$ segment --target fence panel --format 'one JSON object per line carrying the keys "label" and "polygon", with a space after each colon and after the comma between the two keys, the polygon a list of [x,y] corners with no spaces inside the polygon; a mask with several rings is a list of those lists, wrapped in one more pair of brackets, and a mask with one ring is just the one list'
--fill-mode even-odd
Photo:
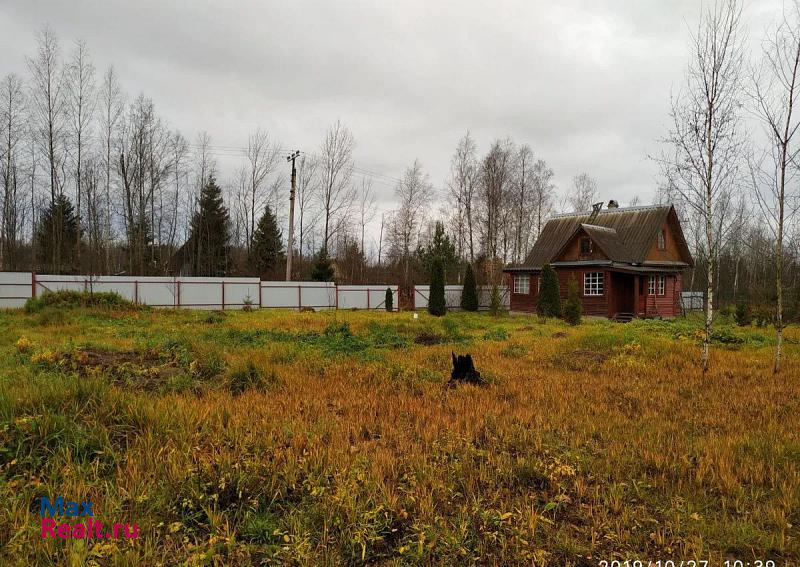
{"label": "fence panel", "polygon": [[29,272],[0,272],[0,308],[15,308],[22,307],[32,294],[32,274]]}
{"label": "fence panel", "polygon": [[397,310],[397,300],[398,286],[384,285],[344,285],[336,287],[338,296],[337,303],[339,309],[385,309],[385,296],[387,287],[392,290],[393,302],[393,310]]}
{"label": "fence panel", "polygon": [[261,301],[261,306],[267,308],[292,308],[296,309],[307,307],[319,310],[332,309],[336,308],[336,285],[331,282],[270,282],[262,281],[260,285]]}
{"label": "fence panel", "polygon": [[[447,309],[454,310],[460,309],[460,303],[463,287],[459,285],[447,285],[445,288],[445,297]],[[426,285],[414,286],[415,309],[427,309],[430,292],[430,286]],[[488,310],[491,300],[491,286],[479,286],[478,290],[479,310]],[[510,298],[507,286],[498,286],[502,308],[506,310],[510,308]]]}

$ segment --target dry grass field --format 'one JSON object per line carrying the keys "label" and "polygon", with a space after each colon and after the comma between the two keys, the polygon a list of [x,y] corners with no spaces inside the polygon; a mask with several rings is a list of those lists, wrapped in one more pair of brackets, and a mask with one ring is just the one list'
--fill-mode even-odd
{"label": "dry grass field", "polygon": [[[771,374],[772,329],[739,328],[721,319],[710,373],[704,377],[697,366],[699,321],[584,322],[579,328],[531,317],[454,313],[440,319],[406,313],[192,312],[107,307],[67,308],[46,307],[33,312],[0,312],[0,563],[12,565],[232,565],[291,564],[592,565],[615,558],[650,560],[683,559],[775,559],[779,566],[800,563],[800,328],[789,328],[784,374]],[[139,538],[129,540],[41,540],[39,496],[93,501],[96,519],[138,523]],[[447,388],[451,352],[472,354],[488,385]]]}

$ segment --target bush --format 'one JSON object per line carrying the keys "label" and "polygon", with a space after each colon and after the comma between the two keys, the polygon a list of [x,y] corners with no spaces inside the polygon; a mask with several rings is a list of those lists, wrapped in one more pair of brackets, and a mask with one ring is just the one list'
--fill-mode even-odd
{"label": "bush", "polygon": [[537,304],[537,313],[542,316],[549,317],[561,317],[561,304],[558,277],[555,272],[549,264],[545,264],[542,268],[540,275],[541,281],[540,289]]}
{"label": "bush", "polygon": [[571,325],[578,325],[581,323],[582,311],[582,307],[578,291],[578,284],[574,279],[570,279],[568,286],[568,295],[563,308],[563,317],[566,322]]}
{"label": "bush", "polygon": [[478,311],[479,305],[476,282],[473,270],[471,265],[467,263],[464,279],[462,294],[460,304],[461,308],[466,311],[474,312]]}
{"label": "bush", "polygon": [[46,307],[66,308],[85,307],[100,307],[133,309],[138,307],[115,292],[99,292],[58,291],[54,292],[45,292],[40,297],[27,299],[24,310],[28,313],[38,312]]}
{"label": "bush", "polygon": [[749,326],[752,321],[752,317],[749,305],[746,300],[741,300],[736,304],[736,309],[734,314],[734,318],[736,322],[739,326]]}
{"label": "bush", "polygon": [[490,296],[489,313],[494,316],[498,315],[502,312],[503,308],[499,288],[496,284],[493,284],[490,291]]}
{"label": "bush", "polygon": [[446,304],[444,284],[444,268],[443,264],[440,260],[436,259],[432,261],[431,269],[430,288],[428,307],[428,311],[431,315],[438,316],[444,316],[446,313]]}
{"label": "bush", "polygon": [[387,287],[385,294],[385,310],[389,312],[393,311],[393,296],[392,291],[391,289]]}

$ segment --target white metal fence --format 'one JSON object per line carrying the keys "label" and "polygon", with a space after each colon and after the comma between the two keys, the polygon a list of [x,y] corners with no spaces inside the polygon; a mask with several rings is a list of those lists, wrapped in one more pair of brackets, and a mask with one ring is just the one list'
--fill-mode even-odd
{"label": "white metal fence", "polygon": [[[445,300],[447,309],[459,310],[463,286],[459,285],[445,285]],[[427,309],[430,293],[430,286],[426,285],[418,285],[414,287],[414,292],[413,296],[415,309]],[[488,310],[491,300],[491,292],[492,286],[478,286],[478,294],[479,310]],[[498,286],[498,290],[500,294],[501,304],[503,309],[510,309],[510,298],[507,286]]]}
{"label": "white metal fence", "polygon": [[48,292],[64,290],[98,292],[114,292],[131,301],[155,307],[206,309],[240,309],[248,305],[254,308],[311,308],[317,310],[342,308],[353,309],[385,309],[385,294],[388,286],[393,296],[393,309],[397,310],[398,287],[394,285],[363,285],[337,286],[331,282],[282,282],[262,281],[256,278],[166,277],[63,275],[44,275],[27,272],[0,272],[0,308],[21,308],[29,298]]}

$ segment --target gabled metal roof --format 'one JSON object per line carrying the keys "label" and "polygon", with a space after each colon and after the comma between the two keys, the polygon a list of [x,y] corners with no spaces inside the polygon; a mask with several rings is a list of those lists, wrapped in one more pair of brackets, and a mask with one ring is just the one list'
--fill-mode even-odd
{"label": "gabled metal roof", "polygon": [[656,238],[658,231],[668,219],[673,225],[673,232],[681,250],[682,259],[691,266],[693,262],[672,204],[634,207],[603,209],[587,224],[591,211],[560,214],[556,215],[547,222],[533,248],[524,262],[515,268],[539,268],[544,264],[553,261],[555,257],[574,236],[579,229],[586,230],[590,235],[613,261],[633,264],[643,263]]}

